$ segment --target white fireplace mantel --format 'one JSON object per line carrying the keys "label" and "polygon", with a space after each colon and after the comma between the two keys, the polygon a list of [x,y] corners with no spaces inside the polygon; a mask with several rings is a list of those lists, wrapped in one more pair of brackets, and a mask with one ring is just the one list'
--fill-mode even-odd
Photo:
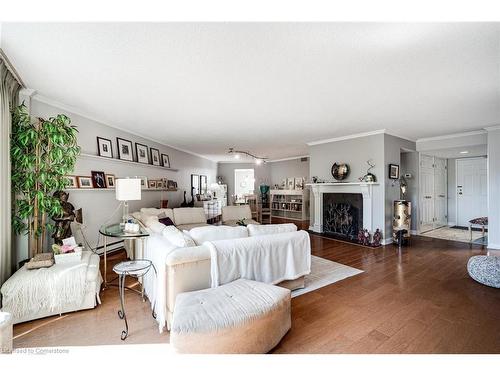
{"label": "white fireplace mantel", "polygon": [[318,233],[323,233],[323,193],[361,193],[363,197],[363,228],[373,232],[373,220],[372,216],[373,208],[373,187],[380,184],[373,182],[334,182],[332,183],[318,183],[306,184],[311,190],[313,196],[314,214],[313,221],[311,224],[309,229]]}

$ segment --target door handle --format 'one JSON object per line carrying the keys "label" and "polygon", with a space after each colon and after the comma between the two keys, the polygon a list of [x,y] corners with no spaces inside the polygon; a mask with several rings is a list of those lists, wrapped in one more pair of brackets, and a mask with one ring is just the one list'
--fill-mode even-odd
{"label": "door handle", "polygon": [[438,196],[444,198],[446,196],[441,194]]}

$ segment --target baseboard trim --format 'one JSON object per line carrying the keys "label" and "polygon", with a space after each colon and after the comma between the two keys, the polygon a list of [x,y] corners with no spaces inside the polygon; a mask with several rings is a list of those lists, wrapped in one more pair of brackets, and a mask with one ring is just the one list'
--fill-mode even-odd
{"label": "baseboard trim", "polygon": [[418,235],[418,231],[416,230],[410,230],[410,234],[413,235]]}
{"label": "baseboard trim", "polygon": [[500,244],[496,244],[488,243],[487,248],[490,249],[496,250],[500,250]]}
{"label": "baseboard trim", "polygon": [[391,238],[387,239],[385,239],[381,241],[382,245],[388,245],[393,243],[393,239]]}
{"label": "baseboard trim", "polygon": [[456,226],[456,222],[449,222],[446,224],[450,227]]}

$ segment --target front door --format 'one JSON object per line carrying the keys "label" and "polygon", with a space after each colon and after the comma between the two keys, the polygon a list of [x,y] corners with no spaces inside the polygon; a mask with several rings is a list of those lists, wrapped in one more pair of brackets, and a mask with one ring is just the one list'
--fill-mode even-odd
{"label": "front door", "polygon": [[457,225],[467,227],[471,219],[479,217],[487,216],[487,158],[471,158],[467,159],[457,159]]}
{"label": "front door", "polygon": [[435,157],[434,160],[434,199],[435,227],[439,227],[447,225],[448,220],[447,219],[447,160]]}

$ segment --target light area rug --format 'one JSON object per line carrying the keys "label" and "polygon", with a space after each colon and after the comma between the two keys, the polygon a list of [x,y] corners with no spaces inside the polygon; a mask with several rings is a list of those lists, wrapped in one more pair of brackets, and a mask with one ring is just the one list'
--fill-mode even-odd
{"label": "light area rug", "polygon": [[292,298],[293,298],[313,291],[323,287],[364,272],[364,271],[338,263],[322,258],[315,256],[311,256],[311,273],[305,276],[305,287],[291,292]]}
{"label": "light area rug", "polygon": [[[453,228],[447,227],[442,227],[426,232],[422,233],[420,235],[435,238],[449,240],[470,243],[470,234],[468,229]],[[473,243],[478,244],[483,244],[483,236],[481,231],[472,231],[472,237]],[[484,238],[484,243],[487,243],[487,238]]]}

